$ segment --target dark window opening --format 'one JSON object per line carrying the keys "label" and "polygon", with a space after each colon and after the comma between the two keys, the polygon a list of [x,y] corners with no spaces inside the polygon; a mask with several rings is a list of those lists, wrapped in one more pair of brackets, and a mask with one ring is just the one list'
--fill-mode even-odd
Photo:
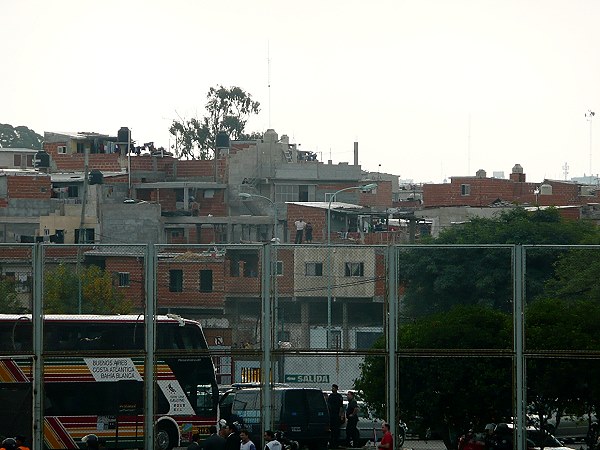
{"label": "dark window opening", "polygon": [[345,265],[345,276],[348,277],[363,277],[364,275],[364,264],[363,262],[355,263],[351,262],[347,262]]}
{"label": "dark window opening", "polygon": [[169,292],[183,292],[183,271],[179,269],[169,270]]}
{"label": "dark window opening", "polygon": [[199,288],[200,292],[213,292],[213,271],[211,270],[200,270],[200,279]]}
{"label": "dark window opening", "polygon": [[323,264],[319,262],[319,263],[315,262],[311,262],[309,263],[305,263],[305,275],[308,276],[322,276],[323,274]]}

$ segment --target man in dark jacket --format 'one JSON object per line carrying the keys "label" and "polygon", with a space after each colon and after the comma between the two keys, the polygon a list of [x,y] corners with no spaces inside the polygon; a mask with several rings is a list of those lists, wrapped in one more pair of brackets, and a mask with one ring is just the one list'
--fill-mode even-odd
{"label": "man in dark jacket", "polygon": [[211,425],[209,429],[211,435],[202,443],[201,448],[205,450],[224,450],[226,443],[226,439],[225,439],[217,434],[217,426]]}
{"label": "man in dark jacket", "polygon": [[225,445],[225,450],[240,450],[240,440],[238,428],[235,423],[229,423],[227,427],[228,432]]}
{"label": "man in dark jacket", "polygon": [[338,447],[339,443],[341,422],[344,417],[343,404],[343,397],[338,391],[338,384],[332,384],[332,393],[328,395],[327,401],[330,419],[330,429],[331,433],[330,440],[330,447],[334,449]]}
{"label": "man in dark jacket", "polygon": [[357,428],[358,420],[358,414],[359,410],[357,402],[355,398],[354,392],[348,390],[347,396],[348,402],[346,410],[346,420],[347,418],[346,431],[347,443],[348,447],[358,447],[359,433]]}

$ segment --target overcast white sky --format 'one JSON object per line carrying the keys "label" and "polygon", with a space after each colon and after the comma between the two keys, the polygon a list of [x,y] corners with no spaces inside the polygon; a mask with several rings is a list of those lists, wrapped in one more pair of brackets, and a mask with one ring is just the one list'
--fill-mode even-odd
{"label": "overcast white sky", "polygon": [[[240,86],[262,104],[261,114],[249,123],[248,131],[263,131],[271,125],[279,134],[286,134],[304,150],[318,151],[320,160],[353,161],[353,141],[359,141],[360,164],[367,170],[395,173],[405,179],[439,182],[452,176],[475,174],[476,170],[504,171],[506,178],[516,162],[522,165],[529,181],[540,181],[544,178],[564,179],[563,165],[569,164],[568,178],[590,174],[590,125],[584,115],[589,110],[600,112],[600,0],[413,0],[409,1],[321,0],[283,1],[101,0],[1,0],[0,49],[3,63],[0,69],[0,123],[28,126],[41,134],[45,131],[92,131],[115,134],[120,126],[130,126],[134,140],[168,146],[168,127],[174,117],[202,116],[208,88],[217,84]],[[592,122],[591,174],[600,173],[600,122]],[[267,54],[271,61],[271,101],[269,105]]]}

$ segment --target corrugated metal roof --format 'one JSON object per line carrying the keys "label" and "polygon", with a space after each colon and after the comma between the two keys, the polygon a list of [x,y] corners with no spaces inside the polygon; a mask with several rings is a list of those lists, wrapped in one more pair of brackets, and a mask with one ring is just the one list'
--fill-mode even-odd
{"label": "corrugated metal roof", "polygon": [[[285,202],[286,204],[290,204],[327,210],[329,207],[329,202]],[[359,205],[351,204],[340,202],[331,202],[331,210],[350,209],[354,210],[359,209],[365,208]]]}

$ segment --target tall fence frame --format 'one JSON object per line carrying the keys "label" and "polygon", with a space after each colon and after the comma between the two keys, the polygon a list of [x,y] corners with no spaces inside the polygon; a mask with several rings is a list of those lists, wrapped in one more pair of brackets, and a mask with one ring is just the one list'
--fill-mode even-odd
{"label": "tall fence frame", "polygon": [[[507,248],[511,251],[513,304],[513,347],[510,353],[513,371],[513,408],[516,431],[516,447],[520,450],[526,448],[525,430],[526,408],[526,390],[527,382],[525,341],[524,343],[526,263],[527,252],[541,246],[513,245],[499,245],[481,246],[473,247]],[[401,262],[401,250],[415,246],[404,246],[392,245],[385,247],[386,263],[386,281],[384,334],[387,338],[385,350],[373,352],[386,359],[387,411],[388,421],[396,428],[398,423],[397,404],[399,400],[398,361],[404,355],[397,342],[398,316],[402,300],[398,295],[398,269]],[[33,381],[33,449],[43,449],[43,430],[44,416],[42,404],[43,392],[43,364],[44,360],[43,343],[43,280],[45,244],[36,244],[32,247],[33,299],[32,305],[33,317],[33,356],[34,360]],[[277,356],[304,353],[276,347],[274,312],[277,286],[276,279],[277,268],[273,269],[273,261],[277,259],[277,243],[261,245],[262,264],[261,269],[261,345],[259,353],[263,386],[273,381],[274,360]],[[146,399],[151,399],[155,380],[154,365],[155,336],[156,332],[154,318],[156,314],[157,296],[157,255],[155,246],[147,244],[144,248],[146,305],[144,314],[146,326],[145,343],[146,352],[145,361]],[[146,401],[144,427],[146,448],[153,448],[154,430],[153,424],[154,406],[152,401]],[[272,409],[271,389],[263,389],[261,418],[263,427],[270,428],[273,420]],[[307,353],[326,356],[334,354],[329,350],[312,350]],[[467,246],[446,246],[450,248]]]}

